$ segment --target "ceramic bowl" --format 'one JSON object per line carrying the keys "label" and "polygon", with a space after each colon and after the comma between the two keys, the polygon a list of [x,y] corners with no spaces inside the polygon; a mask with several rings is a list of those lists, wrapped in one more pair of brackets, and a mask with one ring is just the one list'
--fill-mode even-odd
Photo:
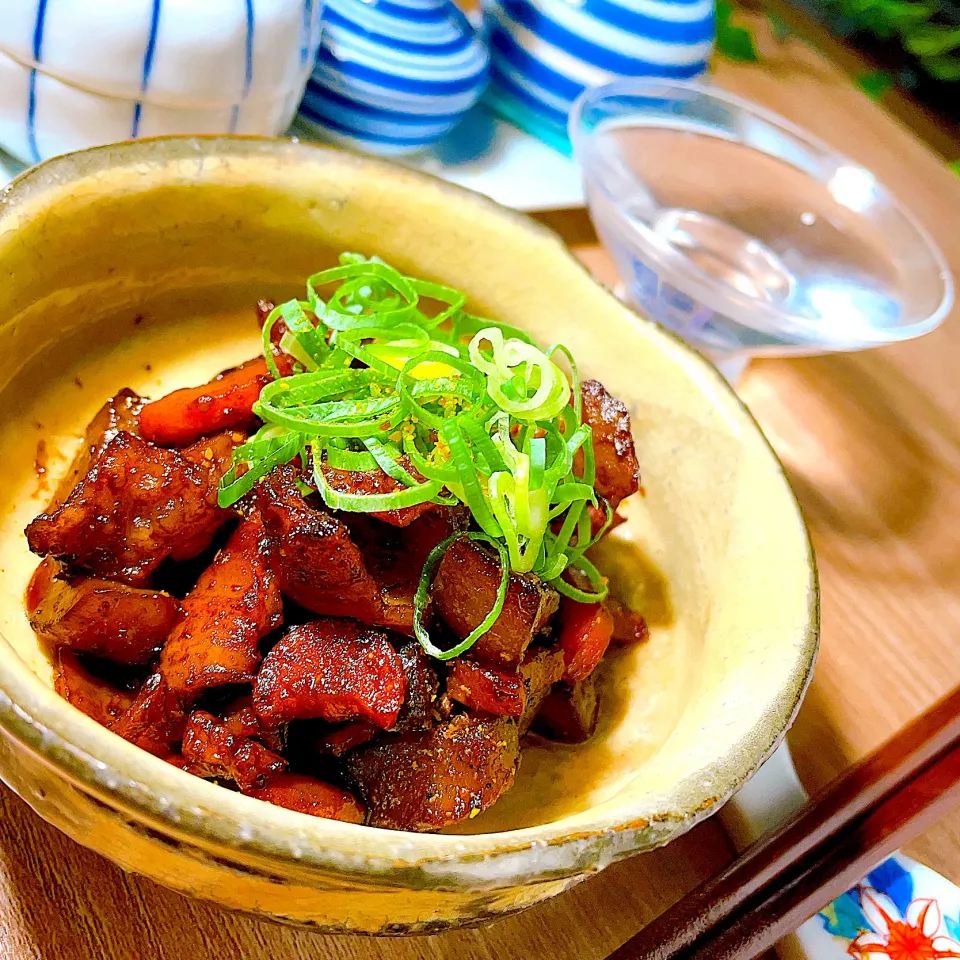
{"label": "ceramic bowl", "polygon": [[[781,740],[800,702],[816,656],[818,623],[816,573],[805,526],[779,464],[751,417],[711,366],[671,335],[631,312],[594,282],[553,234],[479,196],[410,170],[326,148],[274,140],[171,138],[101,148],[50,161],[14,181],[0,209],[0,452],[5,465],[0,536],[0,775],[41,816],[117,863],[175,889],[237,908],[335,932],[402,933],[483,921],[551,897],[616,860],[665,843],[718,809]],[[188,775],[111,734],[62,700],[51,690],[51,669],[26,622],[21,597],[37,558],[28,554],[22,528],[43,506],[86,424],[103,399],[125,384],[149,396],[202,379],[258,351],[253,307],[258,297],[288,297],[342,249],[377,253],[398,267],[466,290],[473,309],[526,328],[543,342],[565,341],[587,376],[597,376],[630,407],[647,495],[630,506],[628,521],[597,559],[625,599],[651,619],[651,640],[610,657],[599,676],[603,706],[598,734],[584,746],[528,745],[516,786],[500,803],[454,833],[421,836],[312,818],[271,806]]]}
{"label": "ceramic bowl", "polygon": [[450,0],[328,0],[325,6],[321,47],[300,110],[300,117],[320,138],[380,155],[400,155],[415,152],[433,144],[455,127],[483,92],[488,80],[488,53],[461,10]]}
{"label": "ceramic bowl", "polygon": [[584,90],[623,77],[690,79],[705,73],[715,34],[715,0],[577,0],[481,0],[486,34],[491,53],[491,81],[486,100],[510,120],[564,152],[571,152],[566,128],[572,105]]}
{"label": "ceramic bowl", "polygon": [[323,0],[122,0],[3,0],[0,18],[0,147],[29,164],[67,151],[129,138],[192,133],[280,134],[286,130],[299,104],[318,49]]}

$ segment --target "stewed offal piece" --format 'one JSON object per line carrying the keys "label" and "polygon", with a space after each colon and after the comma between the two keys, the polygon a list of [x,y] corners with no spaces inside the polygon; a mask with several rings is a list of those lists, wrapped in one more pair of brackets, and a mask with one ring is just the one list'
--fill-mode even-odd
{"label": "stewed offal piece", "polygon": [[370,825],[413,831],[431,831],[463,820],[491,805],[512,785],[519,760],[519,744],[516,724],[509,719],[460,714],[426,732],[386,737],[349,755],[347,762],[348,776],[368,803]]}
{"label": "stewed offal piece", "polygon": [[[628,411],[622,402],[611,395],[601,383],[595,380],[583,381],[581,389],[583,419],[591,428],[596,476],[594,485],[597,494],[605,500],[615,512],[620,502],[638,491],[640,475],[639,466],[635,452]],[[582,452],[577,457],[582,471]]]}
{"label": "stewed offal piece", "polygon": [[174,745],[182,740],[187,721],[187,712],[182,697],[170,687],[160,672],[154,672],[143,683],[129,707],[108,725],[113,732],[156,756],[167,758],[174,752]]}
{"label": "stewed offal piece", "polygon": [[57,693],[82,712],[102,725],[107,726],[128,710],[134,698],[133,692],[116,688],[106,680],[93,674],[83,663],[78,655],[68,649],[62,648],[56,652],[54,662],[54,688]]}
{"label": "stewed offal piece", "polygon": [[327,618],[292,628],[269,653],[254,683],[253,702],[258,714],[269,721],[276,722],[319,717],[332,723],[364,719],[383,729],[393,729],[408,692],[403,662],[384,632],[347,620]]}
{"label": "stewed offal piece", "polygon": [[448,670],[447,693],[455,700],[477,711],[520,719],[525,731],[537,708],[556,681],[560,680],[564,670],[564,657],[562,651],[541,648],[528,652],[519,668],[501,668],[459,657]]}
{"label": "stewed offal piece", "polygon": [[125,388],[104,403],[87,426],[82,441],[69,468],[59,483],[47,508],[48,512],[63,503],[79,481],[86,476],[92,465],[108,442],[121,432],[139,434],[139,413],[143,404],[142,398],[132,390]]}
{"label": "stewed offal piece", "polygon": [[180,452],[158,448],[136,435],[121,430],[104,445],[62,504],[32,520],[25,533],[32,552],[62,558],[74,567],[101,578],[142,586],[165,558],[186,559],[203,551],[230,514],[217,505],[217,485],[229,462],[235,442],[225,434]]}
{"label": "stewed offal piece", "polygon": [[[450,545],[440,562],[433,586],[433,603],[438,614],[462,640],[479,626],[494,605],[501,577],[500,565],[490,553],[477,543],[467,540],[457,540]],[[516,665],[520,663],[526,650],[556,611],[559,599],[557,592],[534,575],[511,573],[502,610],[495,622],[477,641],[470,650],[473,657],[499,663]]]}
{"label": "stewed offal piece", "polygon": [[159,670],[170,689],[190,702],[201,692],[212,687],[253,681],[261,658],[259,642],[282,623],[283,607],[279,586],[269,560],[269,543],[259,516],[253,514],[241,522],[214,561],[201,575],[193,589],[183,601],[184,617],[170,634],[160,656]]}
{"label": "stewed offal piece", "polygon": [[28,589],[27,613],[30,624],[37,636],[54,647],[62,646],[124,664],[145,664],[154,658],[182,614],[182,608],[176,599],[164,592],[133,587],[123,583],[71,574],[65,564],[53,557],[46,557],[34,574]]}
{"label": "stewed offal piece", "polygon": [[287,768],[287,761],[251,737],[235,732],[225,723],[206,711],[196,711],[190,715],[183,734],[181,757],[184,768],[200,776],[233,780],[243,791],[263,787]]}
{"label": "stewed offal piece", "polygon": [[269,475],[255,488],[254,501],[260,511],[267,531],[275,545],[275,564],[283,594],[314,613],[336,616],[352,616],[370,624],[409,629],[412,622],[412,607],[384,591],[369,572],[363,555],[352,539],[349,528],[335,515],[308,502],[297,485],[299,474],[293,466],[284,466]]}
{"label": "stewed offal piece", "polygon": [[265,786],[243,791],[251,796],[297,812],[327,819],[334,819],[356,824],[364,824],[366,813],[363,804],[349,792],[336,786],[302,774],[282,773]]}
{"label": "stewed offal piece", "polygon": [[119,736],[185,772],[297,813],[396,830],[437,831],[476,817],[513,786],[526,733],[577,744],[592,735],[599,718],[597,670],[610,647],[647,639],[644,619],[608,596],[607,580],[591,561],[590,548],[622,519],[616,509],[638,489],[639,475],[627,409],[596,380],[580,382],[575,363],[565,373],[562,347],[546,352],[515,328],[465,313],[465,296],[438,283],[403,276],[382,261],[344,253],[339,266],[310,277],[306,300],[258,304],[264,354],[199,384],[149,399],[123,389],[98,411],[48,507],[25,530],[30,549],[43,557],[26,593],[26,617],[54,656],[54,687],[66,700]]}
{"label": "stewed offal piece", "polygon": [[550,739],[565,743],[579,743],[588,740],[593,734],[596,728],[599,710],[599,700],[594,677],[590,676],[572,685],[558,684],[545,699],[534,721],[533,730]]}

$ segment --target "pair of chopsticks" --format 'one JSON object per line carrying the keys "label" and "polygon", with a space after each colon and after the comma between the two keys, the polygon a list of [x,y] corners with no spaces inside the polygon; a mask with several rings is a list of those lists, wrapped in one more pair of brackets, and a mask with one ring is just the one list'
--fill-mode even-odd
{"label": "pair of chopsticks", "polygon": [[960,687],[831,784],[783,827],[761,839],[725,870],[688,894],[607,958],[614,960],[748,960],[761,954],[863,878],[876,865],[960,802]]}

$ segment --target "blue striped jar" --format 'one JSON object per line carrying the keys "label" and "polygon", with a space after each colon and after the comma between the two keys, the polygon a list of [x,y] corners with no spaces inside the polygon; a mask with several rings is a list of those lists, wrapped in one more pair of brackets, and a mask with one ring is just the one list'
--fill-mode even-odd
{"label": "blue striped jar", "polygon": [[715,35],[714,0],[482,0],[485,31],[491,58],[491,81],[486,100],[508,119],[566,153],[572,152],[566,128],[571,106],[584,89],[627,77],[694,79],[706,70]]}
{"label": "blue striped jar", "polygon": [[322,0],[0,0],[0,147],[28,163],[71,150],[143,136],[174,134],[234,133],[270,135],[284,132],[296,112],[319,45]]}
{"label": "blue striped jar", "polygon": [[449,0],[328,0],[324,13],[321,48],[300,111],[301,118],[323,138],[384,156],[415,152],[432,144],[453,128],[484,91],[488,77],[488,53],[461,11]]}

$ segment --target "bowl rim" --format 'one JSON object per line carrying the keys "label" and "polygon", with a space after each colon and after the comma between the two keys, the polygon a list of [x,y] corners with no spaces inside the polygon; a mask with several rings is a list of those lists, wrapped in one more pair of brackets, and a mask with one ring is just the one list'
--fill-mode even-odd
{"label": "bowl rim", "polygon": [[[191,846],[225,848],[239,858],[274,864],[274,872],[260,868],[261,875],[276,879],[278,866],[310,875],[348,877],[359,884],[434,890],[494,890],[558,880],[601,869],[632,854],[665,842],[717,810],[759,767],[783,740],[811,680],[819,644],[819,589],[816,562],[809,533],[783,467],[755,419],[715,367],[672,332],[634,312],[596,282],[557,235],[544,226],[477,193],[404,166],[323,145],[279,138],[211,135],[160,137],[92,148],[50,159],[22,173],[0,193],[0,230],[19,199],[29,200],[34,186],[41,192],[92,173],[89,165],[106,164],[106,169],[134,164],[161,146],[171,150],[161,161],[203,155],[280,156],[289,150],[302,151],[310,162],[358,165],[381,177],[410,179],[496,214],[509,227],[548,247],[569,272],[586,280],[596,298],[608,298],[622,310],[626,321],[644,324],[661,348],[701,379],[746,429],[756,431],[776,469],[770,481],[781,484],[802,539],[806,574],[806,618],[796,659],[785,673],[783,687],[764,709],[762,738],[748,743],[748,736],[728,747],[726,754],[674,786],[664,802],[678,807],[682,795],[686,809],[652,814],[624,806],[613,823],[610,817],[564,828],[564,820],[518,830],[465,836],[400,832],[321,819],[282,809],[208,783],[152,756],[110,732],[61,699],[16,657],[0,657],[0,730],[96,802],[126,812]],[[146,765],[150,786],[128,774]]]}
{"label": "bowl rim", "polygon": [[[851,159],[828,142],[779,114],[755,102],[705,81],[662,78],[623,78],[585,89],[577,98],[571,108],[568,121],[568,135],[583,169],[584,180],[593,183],[611,204],[616,202],[605,185],[592,176],[584,161],[589,135],[582,128],[582,116],[588,105],[595,105],[607,98],[654,96],[656,91],[671,93],[694,93],[760,120],[783,132],[821,156],[869,175],[888,204],[919,238],[940,279],[940,297],[937,306],[925,317],[898,327],[872,327],[851,338],[849,346],[824,346],[817,338],[817,326],[799,315],[782,313],[774,305],[766,304],[729,287],[723,290],[722,297],[737,306],[739,322],[774,336],[782,334],[796,338],[798,346],[812,349],[853,350],[904,342],[930,333],[944,321],[954,306],[956,284],[947,258],[929,230],[886,184],[860,163]],[[655,251],[672,274],[697,285],[692,293],[680,282],[679,288],[720,312],[725,309],[718,296],[702,286],[703,282],[712,282],[712,278],[695,263],[640,221],[630,217],[631,226],[642,236],[644,244]]]}

